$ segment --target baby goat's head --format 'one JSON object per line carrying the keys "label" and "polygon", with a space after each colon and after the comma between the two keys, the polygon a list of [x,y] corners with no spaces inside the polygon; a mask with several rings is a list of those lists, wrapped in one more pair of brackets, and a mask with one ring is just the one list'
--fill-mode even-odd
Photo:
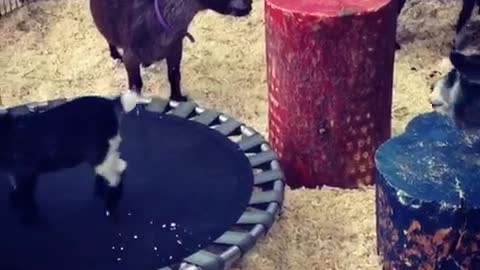
{"label": "baby goat's head", "polygon": [[458,127],[467,129],[480,128],[480,55],[465,55],[459,52],[453,51],[450,55],[450,60],[453,66],[449,73],[434,84],[429,99],[434,110],[439,113],[450,117],[454,120]]}
{"label": "baby goat's head", "polygon": [[239,17],[249,15],[252,9],[252,0],[198,0],[205,8],[210,9],[224,15],[230,15]]}

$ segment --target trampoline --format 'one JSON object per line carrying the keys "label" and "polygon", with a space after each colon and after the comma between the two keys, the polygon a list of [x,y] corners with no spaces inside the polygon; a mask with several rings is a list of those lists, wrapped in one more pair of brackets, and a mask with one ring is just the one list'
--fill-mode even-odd
{"label": "trampoline", "polygon": [[[0,270],[20,270],[37,269],[104,270],[113,269],[164,270],[181,268],[210,270],[227,268],[255,245],[256,241],[270,229],[282,207],[284,194],[284,178],[276,156],[262,136],[249,127],[223,114],[199,107],[193,102],[181,103],[156,98],[147,106],[139,106],[123,120],[121,127],[122,143],[120,147],[121,155],[128,163],[125,175],[122,197],[118,206],[118,218],[113,221],[107,217],[101,200],[95,197],[93,190],[95,185],[93,169],[84,164],[40,177],[36,194],[41,220],[33,224],[24,224],[19,221],[16,211],[9,204],[8,197],[11,187],[5,173],[0,176]],[[16,115],[40,113],[68,101],[64,99],[41,103],[34,103],[11,108],[1,112]]]}

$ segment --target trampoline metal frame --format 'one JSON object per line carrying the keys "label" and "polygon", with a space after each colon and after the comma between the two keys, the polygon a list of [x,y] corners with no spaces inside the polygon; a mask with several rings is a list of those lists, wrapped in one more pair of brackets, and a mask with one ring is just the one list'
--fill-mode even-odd
{"label": "trampoline metal frame", "polygon": [[[267,234],[279,215],[283,206],[285,187],[284,175],[282,171],[276,154],[266,140],[252,128],[222,113],[200,107],[195,102],[176,102],[154,97],[151,104],[144,108],[148,111],[163,114],[171,114],[192,121],[200,123],[219,132],[238,145],[247,157],[250,163],[254,176],[254,189],[247,208],[235,225],[231,229],[215,240],[208,246],[184,259],[181,265],[165,267],[158,270],[213,270],[228,269],[237,261],[253,248],[258,240]],[[46,102],[36,102],[9,108],[5,110],[0,110],[0,114],[8,112],[18,115],[42,111],[60,105],[74,98],[68,99],[59,99]]]}
{"label": "trampoline metal frame", "polygon": [[0,0],[0,18],[1,18],[8,15],[17,10],[25,6],[30,3],[37,1],[35,0],[22,0],[24,1],[16,0]]}

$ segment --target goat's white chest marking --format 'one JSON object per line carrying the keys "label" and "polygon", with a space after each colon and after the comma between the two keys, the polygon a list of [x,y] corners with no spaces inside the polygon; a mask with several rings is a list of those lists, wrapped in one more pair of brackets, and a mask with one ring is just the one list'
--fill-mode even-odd
{"label": "goat's white chest marking", "polygon": [[127,167],[127,162],[120,158],[120,154],[118,150],[122,139],[118,133],[116,136],[109,140],[109,147],[104,160],[102,163],[95,167],[95,172],[99,175],[105,178],[105,179],[111,187],[117,187],[119,184],[121,179],[121,175]]}

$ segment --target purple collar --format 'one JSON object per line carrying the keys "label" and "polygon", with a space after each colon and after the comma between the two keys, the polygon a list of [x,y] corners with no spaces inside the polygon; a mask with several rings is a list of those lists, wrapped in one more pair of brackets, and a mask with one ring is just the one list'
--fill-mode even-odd
{"label": "purple collar", "polygon": [[156,16],[159,22],[166,31],[170,31],[171,29],[167,23],[165,19],[161,13],[159,5],[159,0],[154,0],[154,3]]}
{"label": "purple collar", "polygon": [[[159,0],[154,0],[154,4],[155,12],[157,19],[166,32],[170,32],[172,31],[171,27],[168,24],[162,14],[160,10]],[[192,43],[196,41],[195,40],[191,34],[187,32],[186,31],[185,35]]]}

